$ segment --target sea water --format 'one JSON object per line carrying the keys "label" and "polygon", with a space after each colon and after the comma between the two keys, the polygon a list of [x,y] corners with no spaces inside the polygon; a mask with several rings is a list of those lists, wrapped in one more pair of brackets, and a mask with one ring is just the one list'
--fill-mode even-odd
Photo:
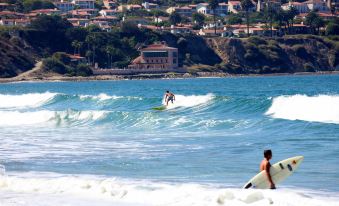
{"label": "sea water", "polygon": [[[294,76],[156,80],[64,82],[14,83],[0,84],[0,205],[38,206],[75,205],[252,205],[339,205],[339,75],[324,76]],[[293,156],[302,155],[306,158],[298,170],[275,190],[245,190],[239,189],[258,172],[264,149],[273,149],[273,163]],[[176,96],[175,104],[162,111],[155,111],[150,108],[160,106],[166,89],[172,91]]]}

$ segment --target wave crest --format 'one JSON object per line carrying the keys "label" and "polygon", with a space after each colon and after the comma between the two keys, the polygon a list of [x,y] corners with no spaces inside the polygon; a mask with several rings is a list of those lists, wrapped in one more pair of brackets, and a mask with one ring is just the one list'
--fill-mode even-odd
{"label": "wave crest", "polygon": [[76,122],[80,123],[80,122],[97,120],[102,118],[106,115],[107,111],[76,111],[72,110],[62,111],[53,111],[44,110],[40,111],[27,112],[11,111],[0,111],[0,126],[7,126],[30,125],[34,125],[49,122],[59,124],[67,122]]}
{"label": "wave crest", "polygon": [[[170,109],[180,107],[193,107],[202,105],[207,103],[212,100],[215,96],[213,94],[209,93],[210,94],[202,95],[192,95],[188,96],[180,95],[175,95],[175,100],[173,104],[171,103],[170,102],[167,108]],[[164,106],[166,104],[163,98],[163,102]]]}
{"label": "wave crest", "polygon": [[0,94],[0,108],[17,108],[34,107],[38,107],[53,99],[54,97],[58,95],[58,93],[54,93],[47,92],[43,93],[32,93],[17,95],[12,95]]}
{"label": "wave crest", "polygon": [[280,96],[273,98],[272,105],[265,114],[270,116],[274,118],[286,119],[291,120],[300,120],[313,122],[332,123],[339,124],[339,95],[325,95],[311,96],[303,95],[297,94],[299,95],[284,96]]}

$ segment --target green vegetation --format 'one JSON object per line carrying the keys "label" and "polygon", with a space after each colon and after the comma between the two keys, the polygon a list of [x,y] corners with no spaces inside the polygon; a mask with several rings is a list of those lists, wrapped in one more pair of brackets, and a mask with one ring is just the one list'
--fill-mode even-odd
{"label": "green vegetation", "polygon": [[71,76],[88,76],[92,75],[92,71],[88,65],[82,64],[76,64],[72,63],[70,58],[66,53],[60,52],[55,52],[52,57],[46,58],[43,61],[43,69],[48,72],[52,72],[64,75]]}
{"label": "green vegetation", "polygon": [[249,14],[250,8],[251,10],[254,6],[254,5],[251,0],[241,0],[241,7],[245,10],[246,16],[247,33],[247,36],[249,36],[249,24],[250,26]]}

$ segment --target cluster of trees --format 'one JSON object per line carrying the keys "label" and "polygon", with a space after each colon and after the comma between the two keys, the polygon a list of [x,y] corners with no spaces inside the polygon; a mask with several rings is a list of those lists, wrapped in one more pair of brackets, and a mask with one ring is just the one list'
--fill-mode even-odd
{"label": "cluster of trees", "polygon": [[52,55],[52,57],[45,58],[43,61],[43,69],[46,71],[54,72],[60,74],[70,76],[88,76],[92,75],[92,71],[88,65],[84,64],[78,64],[72,63],[70,58],[66,53],[62,52],[57,52]]}
{"label": "cluster of trees", "polygon": [[[126,67],[130,62],[133,59],[139,55],[138,48],[140,43],[145,44],[149,44],[160,39],[160,35],[149,30],[140,30],[135,24],[128,22],[121,24],[121,28],[117,28],[110,32],[105,32],[95,25],[84,28],[74,27],[65,19],[64,19],[59,16],[51,16],[41,15],[31,22],[30,26],[25,28],[17,28],[25,40],[36,48],[44,57],[48,57],[52,54],[60,51],[70,53],[78,54],[87,58],[87,62],[91,65],[98,63],[99,67],[105,68],[114,67]],[[48,62],[52,62],[50,58]],[[56,62],[54,57],[54,63]]]}
{"label": "cluster of trees", "polygon": [[13,10],[17,12],[29,12],[33,10],[42,9],[51,9],[55,8],[54,4],[49,0],[6,0],[6,2],[14,5],[14,6]]}

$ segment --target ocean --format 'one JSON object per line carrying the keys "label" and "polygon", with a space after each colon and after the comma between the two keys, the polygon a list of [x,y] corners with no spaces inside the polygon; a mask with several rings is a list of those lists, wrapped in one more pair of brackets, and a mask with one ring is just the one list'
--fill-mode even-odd
{"label": "ocean", "polygon": [[[114,81],[62,82],[33,82],[0,84],[0,206],[59,206],[116,205],[120,206],[179,205],[297,205],[339,205],[339,75],[322,75],[318,76],[290,76],[178,79]],[[274,190],[242,190],[242,186],[258,172],[264,149],[273,149],[272,163],[294,156],[303,155],[305,159],[296,172]],[[176,96],[175,104],[162,111],[151,110],[162,104],[165,90],[171,90]]]}

